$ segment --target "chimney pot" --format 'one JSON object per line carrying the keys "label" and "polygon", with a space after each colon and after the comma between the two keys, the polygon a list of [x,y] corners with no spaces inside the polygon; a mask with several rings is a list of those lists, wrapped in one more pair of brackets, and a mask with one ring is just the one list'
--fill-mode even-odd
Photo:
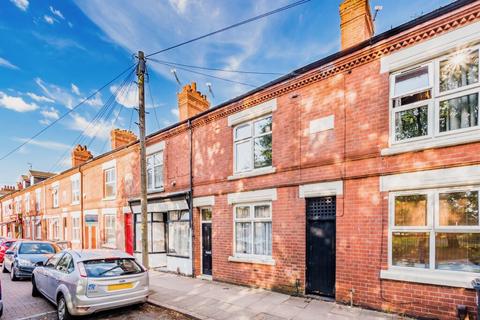
{"label": "chimney pot", "polygon": [[341,23],[340,27],[341,31],[341,49],[343,50],[358,44],[372,37],[374,33],[374,26],[370,9],[369,0],[344,0],[340,6],[340,17]]}
{"label": "chimney pot", "polygon": [[87,149],[86,145],[82,146],[83,145],[77,145],[72,151],[71,155],[71,159],[72,167],[75,167],[80,165],[93,158],[93,156],[91,152]]}
{"label": "chimney pot", "polygon": [[181,92],[177,96],[178,100],[179,116],[179,120],[182,121],[192,117],[197,114],[207,110],[211,106],[206,96],[197,90],[197,86],[195,82],[190,83],[192,84],[188,84],[183,87]]}
{"label": "chimney pot", "polygon": [[118,148],[129,144],[137,140],[138,139],[136,135],[131,131],[117,128],[111,131],[111,149],[113,150]]}

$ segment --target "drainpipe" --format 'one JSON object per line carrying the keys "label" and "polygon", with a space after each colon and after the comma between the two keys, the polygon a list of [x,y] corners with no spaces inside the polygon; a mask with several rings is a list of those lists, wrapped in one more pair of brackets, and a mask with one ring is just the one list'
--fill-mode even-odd
{"label": "drainpipe", "polygon": [[83,184],[83,178],[82,165],[79,166],[80,180],[80,221],[81,233],[80,231],[81,237],[81,248],[84,249],[84,205],[83,201],[84,197]]}
{"label": "drainpipe", "polygon": [[195,247],[194,243],[195,236],[195,232],[193,224],[193,143],[192,130],[191,121],[192,120],[188,119],[189,137],[189,145],[190,149],[189,154],[189,209],[190,223],[190,227],[192,231],[191,241],[192,263],[192,277],[195,278]]}

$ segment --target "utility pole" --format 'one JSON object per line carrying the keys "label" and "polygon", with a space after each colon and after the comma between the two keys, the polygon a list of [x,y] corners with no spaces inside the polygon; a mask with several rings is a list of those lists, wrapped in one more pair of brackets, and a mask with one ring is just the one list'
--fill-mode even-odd
{"label": "utility pole", "polygon": [[136,70],[138,82],[139,116],[140,153],[141,200],[141,223],[142,245],[142,263],[145,268],[149,269],[148,252],[148,244],[147,203],[146,158],[145,131],[145,97],[144,88],[145,72],[146,68],[145,63],[146,63],[143,51],[138,51],[138,59],[137,70]]}

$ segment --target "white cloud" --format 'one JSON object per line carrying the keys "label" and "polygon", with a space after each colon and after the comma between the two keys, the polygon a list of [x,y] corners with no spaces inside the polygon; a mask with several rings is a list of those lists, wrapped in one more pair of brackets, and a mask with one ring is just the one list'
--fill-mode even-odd
{"label": "white cloud", "polygon": [[102,106],[104,104],[102,100],[100,92],[99,92],[96,94],[91,98],[85,101],[84,103],[91,106],[96,107]]}
{"label": "white cloud", "polygon": [[178,108],[172,108],[170,111],[172,114],[178,118],[179,116],[179,112]]}
{"label": "white cloud", "polygon": [[[70,147],[69,145],[62,143],[52,141],[44,140],[33,140],[28,142],[28,145],[38,146],[39,147],[52,150],[60,150],[69,149]],[[24,142],[26,142],[30,139],[26,138],[13,138],[16,140],[23,143]]]}
{"label": "white cloud", "polygon": [[49,8],[51,12],[51,13],[60,18],[64,20],[65,19],[61,11],[57,9],[54,9],[51,5]]}
{"label": "white cloud", "polygon": [[72,120],[68,125],[69,129],[82,132],[85,136],[90,137],[97,137],[103,139],[108,139],[110,136],[110,132],[112,128],[114,119],[110,120],[111,121],[106,121],[102,119],[98,120],[94,123],[90,120],[76,113],[71,115]]}
{"label": "white cloud", "polygon": [[75,97],[71,94],[69,89],[66,89],[54,84],[48,83],[44,81],[40,78],[36,78],[35,81],[38,86],[39,86],[46,96],[52,99],[70,109],[73,108],[74,104],[78,102],[78,98]]}
{"label": "white cloud", "polygon": [[50,25],[54,24],[55,21],[52,17],[48,15],[44,15],[43,17],[46,23],[50,24]]}
{"label": "white cloud", "polygon": [[59,111],[56,109],[52,107],[48,108],[46,108],[40,111],[40,112],[44,117],[44,119],[42,119],[39,121],[43,124],[49,124],[51,120],[55,120],[59,119]]}
{"label": "white cloud", "polygon": [[54,103],[55,101],[53,99],[43,96],[38,95],[34,93],[28,92],[25,94],[30,97],[32,99],[38,102],[43,102]]}
{"label": "white cloud", "polygon": [[115,85],[114,85],[110,87],[110,92],[115,95],[115,98],[116,102],[128,108],[138,107],[138,97],[137,90],[136,86],[128,86],[127,89],[123,88],[123,89]]}
{"label": "white cloud", "polygon": [[80,91],[78,87],[75,84],[71,83],[71,90],[74,94],[79,95],[80,95]]}
{"label": "white cloud", "polygon": [[21,97],[18,97],[10,96],[0,91],[0,107],[2,107],[19,112],[24,112],[33,111],[39,108],[38,107],[35,103],[28,103],[24,101]]}
{"label": "white cloud", "polygon": [[1,57],[0,58],[0,66],[1,66],[11,69],[17,70],[19,69],[18,67],[7,60]]}
{"label": "white cloud", "polygon": [[177,12],[182,14],[185,13],[186,7],[187,9],[188,0],[169,0],[170,4]]}
{"label": "white cloud", "polygon": [[86,50],[85,47],[84,47],[72,39],[59,37],[57,36],[51,36],[46,34],[42,34],[34,31],[32,34],[34,37],[57,49],[63,50],[64,49],[75,49]]}
{"label": "white cloud", "polygon": [[29,5],[29,1],[27,0],[10,0],[13,4],[23,11],[25,11],[27,10]]}

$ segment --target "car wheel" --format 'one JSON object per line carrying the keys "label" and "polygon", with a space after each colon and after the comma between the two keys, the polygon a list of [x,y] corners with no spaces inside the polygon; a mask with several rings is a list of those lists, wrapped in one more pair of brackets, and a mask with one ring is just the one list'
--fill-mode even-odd
{"label": "car wheel", "polygon": [[36,285],[35,279],[32,275],[32,297],[36,297],[40,296],[40,293]]}
{"label": "car wheel", "polygon": [[16,277],[16,272],[15,267],[16,266],[12,265],[10,275],[10,279],[13,281],[17,281],[18,279],[17,275]]}
{"label": "car wheel", "polygon": [[58,320],[70,320],[74,318],[70,315],[66,302],[66,301],[63,295],[62,295],[58,298],[57,307],[57,314]]}

